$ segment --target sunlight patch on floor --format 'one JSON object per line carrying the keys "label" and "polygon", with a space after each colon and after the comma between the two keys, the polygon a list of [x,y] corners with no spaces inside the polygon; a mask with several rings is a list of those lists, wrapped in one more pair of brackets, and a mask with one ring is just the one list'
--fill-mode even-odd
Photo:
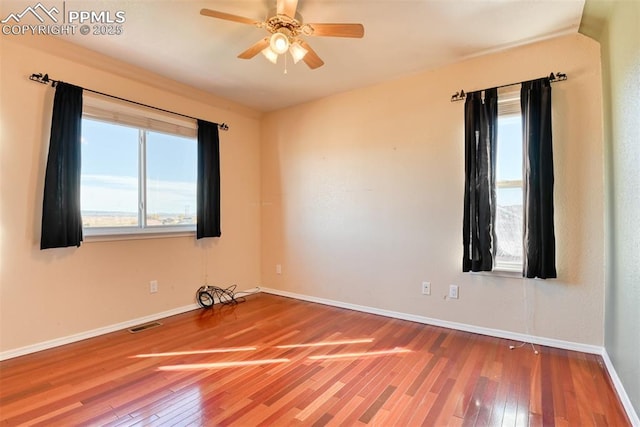
{"label": "sunlight patch on floor", "polygon": [[175,371],[198,370],[221,369],[226,368],[251,366],[267,364],[285,363],[290,362],[290,359],[266,359],[262,360],[237,361],[223,362],[205,363],[193,364],[171,365],[157,367],[159,371]]}
{"label": "sunlight patch on floor", "polygon": [[395,349],[385,350],[364,352],[354,353],[334,354],[328,355],[321,355],[309,356],[308,359],[315,360],[324,360],[347,359],[354,359],[369,357],[375,357],[395,354],[399,354],[412,352],[413,351],[408,349],[402,348],[393,348]]}
{"label": "sunlight patch on floor", "polygon": [[257,350],[257,347],[233,347],[231,348],[226,348],[212,349],[200,350],[182,351],[170,352],[156,353],[140,354],[129,357],[134,358],[140,358],[163,357],[178,356],[189,355],[210,354],[221,353],[236,352],[249,351],[253,351]]}
{"label": "sunlight patch on floor", "polygon": [[375,340],[372,338],[363,338],[361,339],[344,340],[334,341],[325,341],[312,343],[281,345],[276,346],[276,348],[283,349],[294,348],[317,347],[326,346],[343,345],[365,343],[370,343]]}

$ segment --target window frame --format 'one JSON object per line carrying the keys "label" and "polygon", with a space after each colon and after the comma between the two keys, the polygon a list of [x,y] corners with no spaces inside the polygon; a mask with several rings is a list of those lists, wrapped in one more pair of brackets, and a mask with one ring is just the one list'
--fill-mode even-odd
{"label": "window frame", "polygon": [[[506,118],[521,115],[520,95],[519,84],[498,89],[498,122],[502,118]],[[494,263],[491,271],[497,273],[511,275],[522,274],[524,263],[524,258],[521,262],[499,261],[494,257]],[[519,180],[495,180],[495,189],[502,188],[520,188],[524,195],[524,176]],[[522,138],[520,138],[520,144],[522,144]],[[523,210],[524,208],[524,199],[523,201]],[[522,239],[524,236],[518,236]]]}
{"label": "window frame", "polygon": [[173,225],[157,225],[149,226],[147,222],[147,136],[149,131],[184,138],[192,138],[197,145],[197,123],[192,120],[138,106],[107,98],[103,96],[92,94],[83,98],[83,111],[82,120],[88,119],[118,126],[122,126],[137,129],[138,133],[138,207],[137,211],[138,225],[123,227],[83,227],[83,235],[86,241],[94,241],[140,239],[191,236],[195,235],[197,224]]}

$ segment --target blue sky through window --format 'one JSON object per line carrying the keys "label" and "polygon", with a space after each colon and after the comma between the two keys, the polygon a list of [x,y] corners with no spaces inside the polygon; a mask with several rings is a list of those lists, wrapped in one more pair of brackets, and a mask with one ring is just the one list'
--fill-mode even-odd
{"label": "blue sky through window", "polygon": [[155,132],[147,132],[147,215],[165,214],[182,215],[186,217],[195,217],[196,204],[197,146],[194,139],[181,137]]}
{"label": "blue sky through window", "polygon": [[81,176],[82,186],[81,203],[82,211],[117,212],[136,213],[138,208],[138,129],[122,126],[118,126],[95,120],[83,119],[82,126],[82,171]]}
{"label": "blue sky through window", "polygon": [[[82,124],[82,192],[81,204],[83,213],[92,212],[124,213],[137,215],[139,200],[138,186],[139,152],[139,129],[85,118]],[[147,195],[148,213],[156,215],[168,214],[195,216],[197,146],[194,139],[154,132],[147,132],[146,139]]]}
{"label": "blue sky through window", "polygon": [[[521,116],[519,115],[501,116],[498,121],[497,162],[496,181],[514,181],[523,179],[522,170],[523,157],[522,146],[522,125]],[[497,203],[504,206],[522,204],[522,189],[507,191],[503,188],[501,200]]]}

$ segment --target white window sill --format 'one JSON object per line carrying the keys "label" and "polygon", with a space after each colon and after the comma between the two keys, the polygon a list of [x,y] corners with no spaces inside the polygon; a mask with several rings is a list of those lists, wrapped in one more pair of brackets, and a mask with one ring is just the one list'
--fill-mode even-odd
{"label": "white window sill", "polygon": [[83,229],[83,243],[103,242],[108,241],[135,240],[184,237],[194,237],[196,232],[195,227],[176,227],[172,228],[152,229],[139,229],[105,228],[97,229]]}
{"label": "white window sill", "polygon": [[522,278],[522,272],[520,269],[516,269],[505,267],[495,267],[492,271],[470,272],[473,274],[478,275],[482,275],[494,277],[516,278]]}

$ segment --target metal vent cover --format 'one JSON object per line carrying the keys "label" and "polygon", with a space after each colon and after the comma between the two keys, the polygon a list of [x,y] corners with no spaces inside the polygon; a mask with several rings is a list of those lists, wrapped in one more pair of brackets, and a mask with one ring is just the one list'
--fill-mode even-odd
{"label": "metal vent cover", "polygon": [[162,323],[155,321],[156,322],[152,322],[132,327],[127,330],[131,333],[136,333],[141,332],[145,330],[161,326],[163,324]]}

